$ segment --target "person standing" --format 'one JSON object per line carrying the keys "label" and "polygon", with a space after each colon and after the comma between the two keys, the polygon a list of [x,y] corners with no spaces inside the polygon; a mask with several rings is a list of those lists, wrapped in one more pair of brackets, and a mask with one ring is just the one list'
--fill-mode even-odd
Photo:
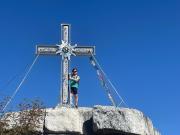
{"label": "person standing", "polygon": [[71,98],[73,96],[75,100],[75,107],[78,108],[78,90],[80,78],[78,75],[77,70],[77,68],[73,68],[72,71],[71,75],[70,73],[69,76],[70,86],[71,94]]}

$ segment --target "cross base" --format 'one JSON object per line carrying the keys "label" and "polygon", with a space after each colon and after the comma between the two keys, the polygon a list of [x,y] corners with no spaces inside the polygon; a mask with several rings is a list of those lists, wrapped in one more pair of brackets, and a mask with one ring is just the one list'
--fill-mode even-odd
{"label": "cross base", "polygon": [[72,105],[68,104],[59,104],[54,108],[60,108],[64,107],[68,108],[72,108]]}

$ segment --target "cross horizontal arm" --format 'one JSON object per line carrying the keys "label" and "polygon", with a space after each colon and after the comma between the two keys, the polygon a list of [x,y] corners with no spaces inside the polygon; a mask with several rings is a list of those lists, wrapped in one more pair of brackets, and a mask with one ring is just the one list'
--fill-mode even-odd
{"label": "cross horizontal arm", "polygon": [[[58,46],[54,46],[48,45],[50,46],[44,45],[37,45],[36,48],[36,54],[41,55],[59,55],[57,54],[58,48]],[[73,53],[77,56],[91,56],[92,54],[95,55],[95,46],[78,46],[74,48]]]}
{"label": "cross horizontal arm", "polygon": [[47,45],[37,45],[36,48],[36,54],[41,55],[57,55],[57,53],[56,53],[58,50],[58,46],[53,45],[55,46]]}
{"label": "cross horizontal arm", "polygon": [[88,56],[95,55],[95,46],[79,46],[75,47],[73,52],[74,52],[76,56]]}

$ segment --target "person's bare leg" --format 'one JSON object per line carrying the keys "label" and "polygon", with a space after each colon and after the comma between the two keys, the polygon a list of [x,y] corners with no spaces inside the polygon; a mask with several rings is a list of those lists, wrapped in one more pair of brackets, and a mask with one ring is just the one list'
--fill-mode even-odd
{"label": "person's bare leg", "polygon": [[73,93],[70,93],[70,105],[73,106]]}
{"label": "person's bare leg", "polygon": [[78,94],[76,94],[75,97],[75,106],[78,107]]}

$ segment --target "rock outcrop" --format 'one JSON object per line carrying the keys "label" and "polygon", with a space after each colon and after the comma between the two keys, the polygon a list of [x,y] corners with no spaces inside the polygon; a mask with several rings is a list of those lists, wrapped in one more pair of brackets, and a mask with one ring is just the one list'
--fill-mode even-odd
{"label": "rock outcrop", "polygon": [[110,134],[131,135],[160,135],[160,133],[154,128],[152,123],[150,119],[147,117],[141,112],[135,109],[123,108],[117,108],[110,106],[96,106],[93,108],[89,108],[81,107],[77,109],[73,108],[68,108],[62,107],[54,109],[47,109],[47,115],[45,120],[44,129],[45,133],[50,135],[61,134],[83,134],[87,135],[100,134]]}
{"label": "rock outcrop", "polygon": [[45,133],[50,134],[58,134],[87,134],[91,131],[88,131],[89,127],[87,126],[92,122],[88,122],[92,117],[92,108],[81,108],[77,109],[73,108],[60,107],[60,108],[51,109],[47,109],[47,112],[45,120],[44,127]]}
{"label": "rock outcrop", "polygon": [[148,117],[147,117],[141,112],[135,109],[123,108],[118,108],[103,106],[95,106],[93,110],[93,128],[94,132],[101,134],[105,133],[110,134],[118,133],[127,134],[149,135],[158,135],[159,133],[155,130],[151,121]]}
{"label": "rock outcrop", "polygon": [[152,121],[141,112],[135,109],[123,108],[117,108],[110,106],[94,106],[93,108],[81,107],[77,108],[59,107],[46,109],[46,114],[45,119],[40,127],[42,127],[42,129],[38,129],[38,131],[41,131],[43,135],[60,135],[64,134],[73,135],[112,135],[116,134],[121,135],[160,135],[160,134],[153,126]]}

